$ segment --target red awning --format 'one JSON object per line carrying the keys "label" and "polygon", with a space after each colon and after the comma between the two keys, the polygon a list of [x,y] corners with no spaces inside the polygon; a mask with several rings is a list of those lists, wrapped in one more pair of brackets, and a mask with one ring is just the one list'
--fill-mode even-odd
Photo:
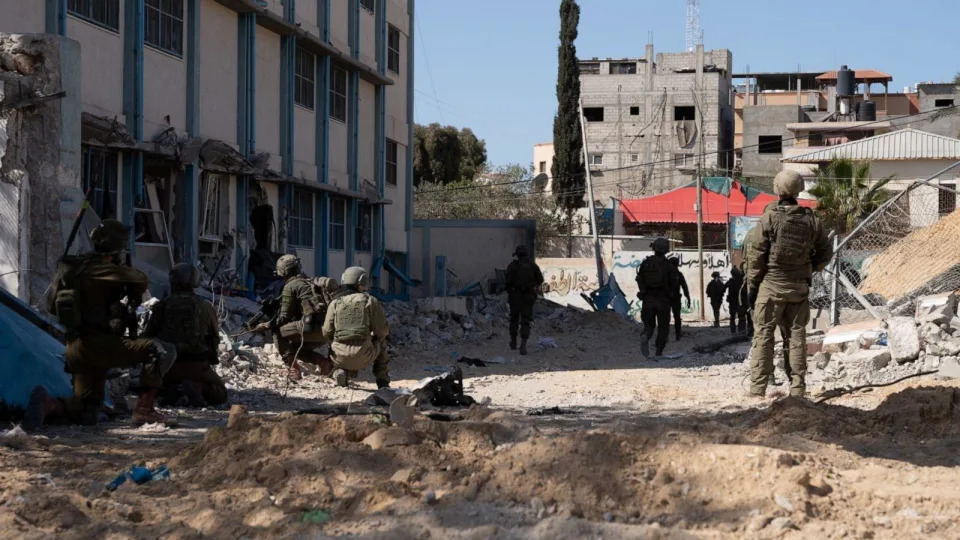
{"label": "red awning", "polygon": [[[654,222],[659,223],[697,223],[697,214],[695,209],[696,197],[696,187],[691,185],[680,188],[654,196],[637,199],[623,200],[621,206],[625,222],[632,223]],[[739,183],[733,181],[729,196],[720,194],[704,189],[702,197],[704,223],[726,224],[731,216],[760,216],[767,205],[777,200],[776,196],[764,193],[758,195],[750,202],[741,191]],[[807,200],[799,200],[801,206],[816,207],[815,201]]]}

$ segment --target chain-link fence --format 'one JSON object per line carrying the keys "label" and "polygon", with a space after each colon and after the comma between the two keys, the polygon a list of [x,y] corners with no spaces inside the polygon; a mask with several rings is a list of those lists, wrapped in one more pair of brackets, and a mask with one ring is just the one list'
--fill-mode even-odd
{"label": "chain-link fence", "polygon": [[840,247],[827,269],[814,276],[810,299],[814,316],[827,317],[835,324],[843,324],[878,317],[912,314],[915,298],[960,289],[960,214],[957,210],[957,185],[948,183],[934,184],[917,181],[894,193],[889,201],[865,219],[851,232],[834,240]]}

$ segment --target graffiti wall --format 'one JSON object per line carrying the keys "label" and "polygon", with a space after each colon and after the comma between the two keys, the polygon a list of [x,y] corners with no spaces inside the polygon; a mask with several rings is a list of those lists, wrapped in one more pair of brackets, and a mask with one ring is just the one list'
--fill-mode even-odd
{"label": "graffiti wall", "polygon": [[[585,309],[590,309],[588,303],[580,296],[598,288],[595,261],[591,258],[537,258],[545,279],[544,296],[552,301]],[[670,254],[680,259],[680,269],[690,289],[691,301],[689,308],[683,300],[681,313],[684,320],[698,320],[700,315],[700,290],[704,291],[714,271],[720,272],[725,282],[730,278],[730,255],[724,251],[704,251],[704,283],[700,284],[697,253],[683,252]],[[637,297],[636,272],[643,259],[654,254],[650,251],[616,252],[612,260],[605,260],[604,265],[607,272],[611,269],[630,306],[630,314],[639,320],[642,305]],[[705,298],[707,319],[712,321],[712,309],[709,304],[709,299]],[[721,317],[726,318],[728,314],[725,302],[721,311]]]}

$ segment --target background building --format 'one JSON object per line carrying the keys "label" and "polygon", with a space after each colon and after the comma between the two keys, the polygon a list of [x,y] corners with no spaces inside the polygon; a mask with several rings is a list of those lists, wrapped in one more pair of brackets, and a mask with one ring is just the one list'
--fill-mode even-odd
{"label": "background building", "polygon": [[[135,224],[134,263],[162,279],[173,261],[216,260],[225,253],[234,267],[261,275],[272,264],[271,253],[296,251],[308,273],[335,275],[354,263],[370,268],[381,256],[405,268],[411,231],[412,153],[413,0],[96,0],[42,1],[0,0],[0,33],[56,33],[79,43],[81,103],[80,189],[94,188],[93,205],[99,215]],[[380,284],[390,290],[400,286],[392,280]]]}

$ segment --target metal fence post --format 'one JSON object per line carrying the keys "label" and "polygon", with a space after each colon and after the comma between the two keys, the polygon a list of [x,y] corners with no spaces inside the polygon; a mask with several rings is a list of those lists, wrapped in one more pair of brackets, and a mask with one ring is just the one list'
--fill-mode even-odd
{"label": "metal fence post", "polygon": [[838,275],[840,271],[840,254],[838,249],[839,243],[839,237],[835,235],[833,239],[834,247],[833,273],[831,281],[830,323],[832,327],[839,324],[839,309],[837,300],[838,298]]}

